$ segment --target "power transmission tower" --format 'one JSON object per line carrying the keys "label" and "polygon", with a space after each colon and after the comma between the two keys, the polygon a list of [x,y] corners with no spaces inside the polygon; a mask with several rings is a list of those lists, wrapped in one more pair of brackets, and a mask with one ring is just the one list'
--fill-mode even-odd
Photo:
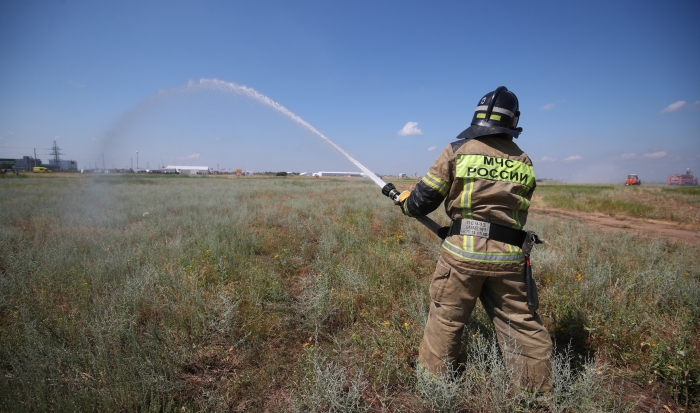
{"label": "power transmission tower", "polygon": [[52,156],[57,169],[61,171],[60,159],[60,155],[64,154],[60,152],[61,148],[58,147],[56,141],[54,141],[54,145],[51,149],[51,154]]}

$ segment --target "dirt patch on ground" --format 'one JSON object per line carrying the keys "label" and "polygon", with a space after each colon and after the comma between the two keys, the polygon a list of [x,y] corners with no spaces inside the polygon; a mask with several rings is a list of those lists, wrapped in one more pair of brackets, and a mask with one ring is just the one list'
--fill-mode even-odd
{"label": "dirt patch on ground", "polygon": [[548,208],[539,208],[535,207],[530,209],[531,214],[535,216],[545,216],[562,219],[573,219],[581,223],[602,231],[624,231],[647,237],[661,237],[697,245],[700,244],[700,227],[683,224],[679,224],[674,222],[618,216],[614,217],[608,215],[597,213],[589,213]]}

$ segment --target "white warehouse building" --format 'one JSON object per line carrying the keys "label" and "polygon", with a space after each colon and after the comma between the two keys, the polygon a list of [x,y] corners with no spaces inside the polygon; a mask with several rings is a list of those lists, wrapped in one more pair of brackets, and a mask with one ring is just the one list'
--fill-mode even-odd
{"label": "white warehouse building", "polygon": [[192,175],[206,175],[210,173],[211,168],[204,166],[173,166],[169,165],[162,169],[163,172],[168,173],[176,173]]}
{"label": "white warehouse building", "polygon": [[314,178],[315,177],[363,177],[367,176],[363,173],[357,172],[330,172],[322,171],[320,172],[313,173]]}

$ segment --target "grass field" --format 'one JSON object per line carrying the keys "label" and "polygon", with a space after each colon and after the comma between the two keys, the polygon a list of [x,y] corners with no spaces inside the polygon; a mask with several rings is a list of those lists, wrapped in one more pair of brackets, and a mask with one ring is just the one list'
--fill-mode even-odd
{"label": "grass field", "polygon": [[545,184],[538,187],[535,194],[533,204],[540,206],[588,212],[599,212],[614,216],[619,215],[672,221],[700,228],[700,187],[639,186],[626,187],[621,185],[559,185]]}
{"label": "grass field", "polygon": [[[558,348],[554,359],[555,397],[536,407],[513,388],[495,340],[488,318],[479,305],[463,339],[465,372],[454,381],[417,381],[409,365],[416,357],[428,306],[427,290],[439,249],[439,241],[416,222],[403,216],[369,180],[342,179],[133,176],[56,176],[0,179],[0,411],[439,411],[492,412],[525,411],[579,412],[602,411],[689,411],[700,408],[700,247],[670,241],[641,239],[622,233],[600,235],[579,222],[532,217],[527,225],[549,241],[532,253],[533,269],[540,288],[541,312]],[[602,187],[545,185],[539,188],[533,206],[591,210],[696,223],[700,193],[692,189]],[[679,205],[691,212],[675,213],[662,205]],[[433,217],[444,223],[444,213],[438,210]]]}

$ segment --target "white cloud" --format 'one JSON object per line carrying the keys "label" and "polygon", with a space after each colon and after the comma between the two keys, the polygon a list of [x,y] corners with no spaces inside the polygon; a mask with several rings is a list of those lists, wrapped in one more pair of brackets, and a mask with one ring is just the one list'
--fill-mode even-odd
{"label": "white cloud", "polygon": [[428,151],[432,151],[436,149],[436,146],[432,146],[428,148]]}
{"label": "white cloud", "polygon": [[80,88],[85,88],[85,85],[82,84],[78,82],[70,80],[68,80],[68,84],[75,87]]}
{"label": "white cloud", "polygon": [[550,110],[554,108],[555,107],[555,103],[550,103],[541,107],[542,110]]}
{"label": "white cloud", "polygon": [[400,136],[419,135],[423,135],[423,132],[417,127],[418,123],[419,122],[408,122],[401,130],[396,133]]}
{"label": "white cloud", "polygon": [[578,161],[584,159],[580,156],[576,155],[572,156],[570,156],[564,159],[564,161],[568,161],[566,162],[573,161]]}
{"label": "white cloud", "polygon": [[623,159],[631,159],[636,158],[636,153],[625,153],[620,157]]}
{"label": "white cloud", "polygon": [[667,113],[674,112],[679,110],[684,106],[686,105],[686,101],[678,101],[672,104],[671,104],[661,111],[660,113]]}
{"label": "white cloud", "polygon": [[545,156],[540,159],[540,160],[544,162],[555,161],[557,160],[555,158],[551,158],[547,156]]}
{"label": "white cloud", "polygon": [[696,110],[700,110],[700,100],[698,100],[693,103],[692,108]]}
{"label": "white cloud", "polygon": [[648,153],[647,153],[641,156],[643,157],[646,158],[662,158],[668,156],[667,152],[663,151],[658,151],[660,152]]}
{"label": "white cloud", "polygon": [[189,155],[185,158],[190,159],[199,159],[201,155],[199,153],[195,153],[190,155]]}

